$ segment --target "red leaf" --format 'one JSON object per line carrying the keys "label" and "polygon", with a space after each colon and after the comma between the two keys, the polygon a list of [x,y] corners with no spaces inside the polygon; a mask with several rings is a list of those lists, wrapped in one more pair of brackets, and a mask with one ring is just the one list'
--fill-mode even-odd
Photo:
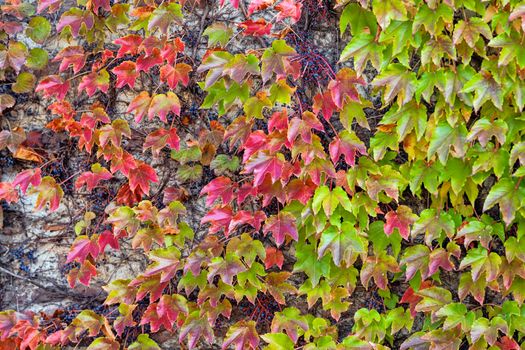
{"label": "red leaf", "polygon": [[254,186],[259,186],[263,181],[266,174],[270,174],[272,181],[275,182],[280,179],[280,178],[283,173],[283,169],[285,166],[285,162],[284,158],[282,154],[270,155],[270,153],[266,151],[260,151],[255,156],[251,157],[245,165],[245,169],[244,172],[247,173],[253,172],[254,176]]}
{"label": "red leaf", "polygon": [[167,145],[172,149],[178,150],[180,147],[180,140],[177,134],[177,128],[172,128],[168,130],[160,128],[152,132],[147,135],[143,146],[144,150],[151,148],[154,157],[158,157],[162,149]]}
{"label": "red leaf", "polygon": [[261,18],[256,21],[248,20],[237,25],[245,31],[241,32],[246,36],[262,36],[271,34],[272,23],[265,22],[267,21]]}
{"label": "red leaf", "polygon": [[90,98],[98,90],[103,91],[101,92],[107,93],[109,86],[109,73],[104,69],[97,72],[93,72],[83,77],[78,87],[79,92],[85,91]]}
{"label": "red leaf", "polygon": [[179,82],[181,82],[183,86],[187,86],[189,82],[189,74],[192,70],[192,67],[190,65],[183,63],[177,63],[175,67],[171,65],[167,64],[160,68],[160,80],[167,83],[170,89],[175,89]]}
{"label": "red leaf", "polygon": [[85,64],[86,55],[83,48],[80,46],[68,46],[60,51],[53,60],[54,62],[61,61],[59,68],[59,72],[62,72],[68,69],[70,65],[73,67],[73,72],[76,74],[83,68]]}
{"label": "red leaf", "polygon": [[89,283],[92,277],[97,275],[97,271],[95,266],[88,260],[85,260],[79,268],[75,268],[71,270],[68,274],[67,279],[71,288],[74,288],[77,280],[86,286],[89,286]]}
{"label": "red leaf", "polygon": [[88,191],[90,191],[97,186],[100,181],[112,179],[112,175],[106,168],[102,167],[99,163],[96,163],[91,166],[91,171],[82,173],[78,178],[75,183],[75,188],[78,189],[86,185]]}
{"label": "red leaf", "polygon": [[39,0],[37,9],[37,13],[41,13],[43,11],[47,8],[49,8],[48,13],[52,13],[56,11],[60,8],[61,5],[63,0]]}
{"label": "red leaf", "polygon": [[123,61],[119,66],[115,67],[112,71],[117,77],[117,81],[116,88],[122,88],[126,85],[133,89],[136,80],[139,74],[136,70],[136,66],[135,62],[129,61]]}
{"label": "red leaf", "polygon": [[125,36],[115,40],[114,43],[117,45],[121,46],[117,54],[117,58],[121,58],[127,54],[134,55],[138,54],[140,45],[142,44],[143,38],[139,35],[132,34]]}
{"label": "red leaf", "polygon": [[154,95],[151,101],[148,112],[148,119],[152,120],[156,114],[162,121],[167,122],[167,115],[172,112],[179,117],[181,109],[180,101],[177,95],[170,91],[165,94],[160,94]]}
{"label": "red leaf", "polygon": [[494,344],[502,350],[520,350],[519,344],[513,339],[507,336],[503,336],[500,341],[499,341]]}
{"label": "red leaf", "polygon": [[83,263],[89,254],[95,259],[99,255],[100,249],[99,245],[96,239],[90,238],[86,235],[82,235],[77,237],[73,243],[69,253],[67,257],[66,263],[71,263],[69,262],[75,261]]}
{"label": "red leaf", "polygon": [[255,12],[263,10],[271,6],[275,3],[275,0],[252,0],[248,8],[248,16],[250,16]]}
{"label": "red leaf", "polygon": [[169,64],[173,65],[176,59],[178,53],[182,53],[185,49],[185,45],[183,41],[178,37],[174,39],[173,43],[166,43],[162,49],[161,51],[161,55],[164,60]]}
{"label": "red leaf", "polygon": [[284,262],[284,257],[282,251],[274,247],[267,247],[266,250],[266,256],[264,261],[265,265],[265,268],[268,269],[275,265],[279,267],[281,269]]}
{"label": "red leaf", "polygon": [[[422,299],[423,298],[415,294],[415,292],[412,287],[408,287],[404,294],[399,302],[400,303],[408,303],[410,306],[410,312],[412,317],[415,317],[417,313],[415,309],[416,306]],[[419,290],[420,290],[431,287],[432,285],[430,281],[423,281],[420,286]]]}
{"label": "red leaf", "polygon": [[301,16],[302,2],[297,2],[293,0],[282,0],[276,7],[275,5],[275,10],[279,11],[277,18],[277,20],[282,20],[289,17],[293,19],[293,22],[298,22]]}
{"label": "red leaf", "polygon": [[338,162],[341,155],[345,156],[346,163],[353,167],[355,165],[355,161],[356,153],[362,155],[366,154],[366,146],[355,134],[348,131],[344,129],[335,140],[330,143],[329,150],[331,159],[334,164]]}
{"label": "red leaf", "polygon": [[41,183],[41,168],[36,168],[34,169],[30,169],[20,172],[15,178],[12,183],[13,186],[19,186],[23,194],[26,194],[27,189],[30,184],[35,187]]}
{"label": "red leaf", "polygon": [[152,332],[157,332],[162,325],[166,330],[171,331],[180,313],[187,313],[188,311],[184,298],[177,294],[172,295],[163,295],[158,303],[150,304],[144,313],[141,320],[141,325],[150,324]]}
{"label": "red leaf", "polygon": [[73,37],[77,37],[82,26],[84,26],[89,30],[93,28],[94,24],[94,17],[92,11],[82,11],[77,8],[73,8],[62,15],[56,27],[57,32],[61,32],[65,27],[70,26]]}
{"label": "red leaf", "polygon": [[228,204],[232,201],[233,197],[233,190],[237,187],[235,183],[232,183],[231,179],[223,176],[214,179],[203,188],[200,193],[201,195],[205,194],[207,195],[206,204],[208,206],[212,205],[219,197],[222,200],[223,204]]}
{"label": "red leaf", "polygon": [[252,155],[261,150],[268,149],[265,147],[268,143],[268,136],[261,130],[256,130],[249,135],[246,139],[242,146],[244,151],[243,156],[243,162],[246,162],[250,157]]}
{"label": "red leaf", "polygon": [[59,100],[63,100],[69,89],[70,84],[66,79],[65,83],[58,75],[50,75],[41,80],[37,87],[35,88],[35,92],[43,91],[44,97],[47,98],[55,96]]}
{"label": "red leaf", "polygon": [[212,224],[209,230],[211,234],[218,232],[222,229],[224,230],[226,235],[227,235],[230,222],[232,218],[233,214],[232,210],[230,206],[216,206],[204,216],[201,220],[201,224],[208,223]]}
{"label": "red leaf", "polygon": [[143,72],[148,72],[151,68],[160,64],[162,64],[163,60],[161,56],[160,55],[160,50],[156,47],[152,52],[151,54],[147,55],[144,54],[139,57],[136,62],[137,70],[138,72],[145,71]]}
{"label": "red leaf", "polygon": [[352,69],[348,68],[344,68],[337,72],[336,80],[331,80],[328,86],[328,90],[330,91],[333,102],[337,108],[341,109],[345,103],[345,99],[347,96],[349,100],[354,101],[359,101],[359,96],[358,92],[356,88],[356,84],[366,85],[365,80],[361,77],[357,77],[356,73]]}
{"label": "red leaf", "polygon": [[151,101],[151,97],[147,91],[143,91],[138,95],[137,95],[129,105],[126,113],[135,113],[135,122],[140,123],[142,119],[146,114],[149,108]]}
{"label": "red leaf", "polygon": [[396,227],[399,231],[399,232],[404,239],[408,240],[410,233],[410,225],[414,223],[417,219],[417,215],[413,214],[411,209],[408,207],[403,205],[399,205],[396,212],[390,210],[385,216],[386,222],[384,228],[384,230],[387,235],[391,235]]}
{"label": "red leaf", "polygon": [[153,168],[147,164],[143,162],[137,162],[137,166],[131,169],[129,173],[129,178],[130,190],[134,192],[139,187],[143,193],[147,195],[149,192],[150,186],[150,182],[158,183],[158,178]]}
{"label": "red leaf", "polygon": [[298,239],[298,234],[295,221],[295,217],[290,213],[286,212],[280,212],[279,214],[271,216],[265,223],[263,231],[266,236],[271,231],[277,245],[280,246],[284,242],[286,235],[297,241]]}
{"label": "red leaf", "polygon": [[266,215],[264,212],[260,211],[253,212],[244,210],[239,210],[233,217],[229,225],[228,231],[230,232],[235,229],[238,225],[248,224],[253,227],[258,231],[260,229],[262,221],[266,220]]}
{"label": "red leaf", "polygon": [[18,193],[15,188],[11,183],[4,182],[0,182],[0,200],[4,199],[5,200],[9,203],[16,202],[18,201]]}
{"label": "red leaf", "polygon": [[287,184],[286,189],[286,199],[289,203],[293,200],[297,200],[305,205],[312,196],[317,186],[308,178],[305,183],[299,179],[293,179]]}
{"label": "red leaf", "polygon": [[29,191],[33,193],[38,193],[38,195],[35,206],[35,210],[41,210],[49,201],[49,206],[51,211],[58,209],[60,202],[61,198],[63,197],[64,193],[59,184],[56,183],[55,179],[49,176],[42,178],[40,185]]}
{"label": "red leaf", "polygon": [[124,176],[128,177],[130,170],[136,167],[136,162],[133,156],[127,152],[123,151],[121,155],[116,154],[118,153],[113,154],[113,158],[111,160],[111,165],[110,169],[112,173],[117,173],[115,172],[120,171]]}
{"label": "red leaf", "polygon": [[110,0],[89,0],[87,4],[86,5],[87,8],[92,8],[95,14],[99,14],[99,9],[102,8],[106,11],[111,11]]}
{"label": "red leaf", "polygon": [[100,253],[104,253],[105,247],[109,245],[112,249],[118,250],[119,248],[119,243],[117,239],[114,235],[111,230],[105,230],[99,235],[98,242]]}

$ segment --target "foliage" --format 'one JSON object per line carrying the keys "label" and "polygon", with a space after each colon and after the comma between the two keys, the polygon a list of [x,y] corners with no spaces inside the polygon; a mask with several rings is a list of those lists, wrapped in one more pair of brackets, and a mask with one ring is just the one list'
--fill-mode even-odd
{"label": "foliage", "polygon": [[[41,171],[47,164],[31,144],[24,130],[9,124],[0,133],[0,150],[6,148],[15,158],[41,164],[18,173],[13,181],[0,183],[0,198],[11,204],[26,194],[36,194],[36,209],[56,211],[67,197],[62,187],[69,181],[89,192],[113,183],[119,187],[102,212],[85,208],[75,227],[76,236],[66,260],[76,265],[68,274],[69,285],[89,285],[108,251],[122,249],[119,242],[130,241],[133,248],[146,254],[151,264],[137,277],[113,280],[105,288],[109,313],[82,310],[70,322],[27,312],[4,311],[0,313],[0,343],[4,348],[53,349],[83,342],[90,349],[158,349],[154,334],[160,331],[176,332],[179,341],[194,349],[198,344],[223,343],[222,348],[265,349],[517,349],[525,334],[524,321],[525,279],[524,148],[525,66],[525,2],[517,0],[364,0],[332,4],[339,20],[339,34],[345,44],[334,67],[299,31],[309,13],[307,2],[262,0],[238,3],[148,1],[131,4],[100,0],[81,1],[73,8],[59,0],[39,0],[38,5],[12,0],[1,6],[0,31],[0,80],[12,82],[11,92],[0,94],[0,113],[6,114],[17,105],[16,94],[41,94],[53,119],[46,127],[71,138],[92,163],[70,179],[57,179]],[[241,20],[202,22],[199,35],[208,39],[206,51],[191,42],[185,18],[227,8],[238,12]],[[208,211],[199,221],[208,232],[193,232],[188,221],[188,198],[183,194],[192,183],[198,183]],[[131,96],[121,110],[107,108],[107,100],[118,88]],[[168,178],[160,175],[158,161],[173,164],[178,187],[165,188]],[[39,47],[54,35],[64,48],[52,55]],[[366,291],[364,298],[380,302],[364,304],[356,297],[358,289]],[[256,50],[242,50],[244,40],[254,40]],[[342,328],[341,319],[353,319],[351,330]],[[49,24],[50,15],[60,16],[56,26]],[[199,90],[203,97],[187,94]],[[130,144],[139,140],[139,151]]]}

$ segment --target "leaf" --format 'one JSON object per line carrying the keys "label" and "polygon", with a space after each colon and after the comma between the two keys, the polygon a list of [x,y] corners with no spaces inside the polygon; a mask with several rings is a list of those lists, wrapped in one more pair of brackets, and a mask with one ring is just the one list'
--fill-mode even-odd
{"label": "leaf", "polygon": [[0,94],[0,115],[1,115],[3,111],[12,107],[15,105],[16,101],[11,95],[4,94]]}
{"label": "leaf", "polygon": [[499,277],[500,273],[500,266],[502,262],[501,257],[494,252],[488,253],[487,250],[481,247],[479,247],[474,249],[470,249],[465,257],[461,262],[459,268],[460,270],[471,266],[472,281],[475,282],[479,279],[482,273],[485,272],[487,282],[493,281]]}
{"label": "leaf", "polygon": [[263,181],[267,174],[269,174],[273,183],[280,179],[283,174],[283,168],[285,167],[285,163],[284,156],[280,153],[273,155],[266,151],[259,151],[247,161],[244,168],[245,173],[254,173],[254,178],[253,182],[254,186],[258,186],[262,184]]}
{"label": "leaf", "polygon": [[378,45],[375,35],[365,32],[360,32],[355,35],[342,51],[339,62],[344,62],[352,58],[354,59],[354,64],[356,72],[360,75],[362,74],[366,67],[367,62],[370,61],[373,67],[379,70],[383,57],[382,51],[382,46]]}
{"label": "leaf", "polygon": [[285,241],[285,237],[288,236],[294,240],[298,241],[298,235],[295,218],[292,214],[287,212],[282,211],[275,215],[271,216],[267,219],[263,228],[263,231],[266,236],[271,231],[277,245],[280,246]]}
{"label": "leaf", "polygon": [[415,310],[418,312],[430,312],[434,321],[437,316],[436,313],[443,307],[447,305],[452,303],[452,297],[451,292],[443,288],[437,287],[428,287],[430,288],[421,289],[415,294],[422,298],[422,299],[416,306]]}
{"label": "leaf", "polygon": [[327,186],[323,185],[318,187],[315,192],[312,203],[312,209],[316,215],[322,206],[327,217],[331,217],[334,212],[339,204],[345,209],[350,212],[353,212],[353,207],[347,194],[344,189],[340,187],[335,187],[331,192]]}
{"label": "leaf", "polygon": [[454,14],[453,9],[449,5],[445,4],[441,4],[435,8],[430,8],[429,6],[423,5],[419,8],[415,16],[413,26],[413,33],[416,33],[421,26],[434,37],[440,33],[444,29],[445,25],[452,23]]}
{"label": "leaf", "polygon": [[288,46],[284,40],[273,40],[271,48],[266,49],[263,54],[261,59],[262,65],[261,69],[263,82],[267,82],[275,72],[277,79],[286,78],[288,74],[296,75],[298,66],[291,62],[291,56],[295,56],[296,52],[292,47]]}
{"label": "leaf", "polygon": [[120,346],[118,342],[114,340],[110,339],[106,337],[99,337],[94,340],[86,349],[87,350],[119,350]]}
{"label": "leaf", "polygon": [[10,203],[17,202],[19,197],[18,198],[18,193],[15,188],[11,183],[5,182],[0,182],[0,200],[4,200],[8,203]]}
{"label": "leaf", "polygon": [[35,168],[33,169],[28,169],[18,173],[12,182],[12,186],[19,186],[23,194],[25,194],[30,184],[34,187],[40,185],[41,181],[41,168]]}
{"label": "leaf", "polygon": [[159,28],[163,34],[167,34],[168,28],[172,21],[181,24],[183,16],[181,9],[181,5],[177,3],[163,3],[153,11],[150,16],[147,29],[150,31],[155,28]]}
{"label": "leaf", "polygon": [[358,138],[356,134],[347,130],[344,130],[339,133],[339,137],[335,138],[335,140],[330,143],[329,150],[331,159],[334,164],[338,162],[341,155],[344,155],[347,164],[351,166],[355,166],[355,159],[356,155],[366,155],[366,147],[364,143]]}
{"label": "leaf", "polygon": [[396,227],[400,234],[404,239],[408,240],[410,233],[410,226],[417,221],[417,215],[413,214],[411,209],[408,206],[400,205],[395,212],[390,210],[385,216],[386,222],[384,229],[387,235],[391,235]]}
{"label": "leaf", "polygon": [[67,257],[66,263],[72,263],[70,262],[75,261],[83,263],[86,259],[89,254],[94,259],[96,259],[100,252],[100,248],[96,239],[98,237],[93,237],[91,238],[85,235],[82,235],[77,237],[73,243],[69,253]]}
{"label": "leaf", "polygon": [[150,186],[150,182],[156,183],[158,182],[158,178],[154,169],[149,165],[145,163],[141,162],[137,162],[136,167],[132,168],[129,173],[129,181],[130,189],[134,192],[138,188],[140,188],[141,192],[145,194],[149,193]]}
{"label": "leaf", "polygon": [[30,39],[39,44],[43,44],[48,37],[51,31],[51,26],[49,22],[46,18],[39,16],[35,16],[37,17],[32,17],[28,24],[26,31],[26,34]]}
{"label": "leaf", "polygon": [[473,322],[472,327],[470,334],[473,342],[475,342],[483,336],[489,345],[494,345],[499,337],[499,331],[505,334],[509,333],[508,332],[508,326],[506,321],[500,317],[493,317],[490,321],[484,317],[480,317]]}
{"label": "leaf", "polygon": [[331,264],[329,256],[325,256],[319,260],[314,244],[297,243],[296,247],[296,261],[293,272],[304,272],[309,277],[313,287],[317,286],[322,275],[326,277],[330,275]]}
{"label": "leaf", "polygon": [[93,72],[83,77],[78,87],[78,92],[86,91],[87,95],[90,97],[95,94],[96,91],[99,90],[102,92],[107,93],[109,86],[109,73],[104,69],[97,72]]}
{"label": "leaf", "polygon": [[170,65],[169,64],[165,65],[160,68],[160,80],[166,82],[171,89],[175,89],[179,82],[184,86],[188,86],[189,80],[189,74],[192,70],[192,67],[190,65],[183,63],[178,63],[174,66]]}
{"label": "leaf", "polygon": [[201,195],[207,194],[206,205],[210,206],[212,204],[219,198],[222,200],[223,204],[227,204],[232,201],[234,196],[233,191],[236,187],[234,183],[232,183],[231,179],[223,176],[214,179],[201,190]]}
{"label": "leaf", "polygon": [[6,148],[13,153],[14,153],[20,148],[22,143],[26,140],[26,134],[24,130],[18,127],[11,130],[4,130],[0,131],[0,150]]}
{"label": "leaf", "polygon": [[487,71],[482,71],[477,74],[463,86],[462,93],[467,93],[474,92],[473,108],[477,112],[489,99],[497,109],[502,110],[503,106],[504,92],[500,84],[496,81],[491,73]]}
{"label": "leaf", "polygon": [[[225,23],[221,22],[215,22],[204,30],[203,35],[208,37],[208,47],[212,47],[217,46],[224,47],[228,43],[230,39],[233,34],[233,30],[226,25]],[[250,12],[251,4],[250,5],[248,12]]]}
{"label": "leaf", "polygon": [[154,131],[150,133],[146,136],[143,147],[144,150],[151,148],[152,153],[155,158],[159,157],[162,150],[167,144],[170,149],[179,150],[180,146],[180,140],[176,128],[165,129],[163,128],[159,128]]}
{"label": "leaf", "polygon": [[407,11],[405,6],[401,0],[388,0],[384,1],[380,0],[373,0],[372,5],[373,12],[377,19],[378,23],[382,29],[386,29],[392,20],[407,20]]}
{"label": "leaf", "polygon": [[440,122],[437,126],[432,134],[426,157],[430,159],[436,152],[442,165],[446,163],[452,147],[457,157],[463,157],[466,151],[465,148],[467,132],[464,125],[454,128],[450,126],[447,122]]}
{"label": "leaf", "polygon": [[295,23],[299,21],[301,17],[302,8],[303,4],[294,0],[283,0],[273,8],[278,11],[277,20],[281,21],[287,18],[292,18],[292,23]]}
{"label": "leaf", "polygon": [[266,20],[261,18],[255,21],[247,20],[237,25],[243,29],[243,35],[248,36],[262,36],[271,34],[272,23],[266,22]]}
{"label": "leaf", "polygon": [[505,143],[506,139],[506,134],[508,130],[508,126],[504,121],[499,119],[491,121],[487,118],[483,118],[476,121],[472,127],[467,137],[467,141],[471,142],[477,139],[483,147],[486,147],[489,140],[494,136],[501,145]]}
{"label": "leaf", "polygon": [[361,282],[367,289],[370,279],[373,278],[376,285],[381,289],[387,289],[388,280],[387,275],[388,272],[400,272],[399,267],[396,261],[393,256],[389,255],[385,251],[381,251],[375,256],[369,256],[364,262],[360,275]]}
{"label": "leaf", "polygon": [[428,276],[428,270],[430,249],[423,245],[419,244],[406,248],[400,261],[401,266],[406,265],[406,280],[408,281],[412,279],[419,270],[421,274],[422,279],[426,279]]}
{"label": "leaf", "polygon": [[148,334],[139,334],[136,341],[130,344],[128,348],[128,350],[161,350],[161,349],[156,342],[151,339],[150,338]]}
{"label": "leaf", "polygon": [[201,337],[205,338],[208,343],[211,344],[214,338],[213,330],[208,322],[207,318],[201,316],[199,311],[192,311],[185,320],[184,323],[180,329],[179,338],[180,344],[187,336],[188,340],[188,346],[190,350],[196,347],[197,342]]}
{"label": "leaf", "polygon": [[295,348],[293,342],[290,337],[283,333],[268,333],[260,336],[262,339],[269,344],[265,349],[270,350],[292,350]]}
{"label": "leaf", "polygon": [[266,249],[264,262],[266,270],[267,269],[268,269],[275,265],[281,269],[284,262],[284,257],[282,252],[276,248],[274,247],[267,247]]}
{"label": "leaf", "polygon": [[446,318],[443,325],[443,329],[446,330],[453,328],[459,324],[464,325],[466,320],[467,309],[465,305],[460,303],[452,303],[445,306],[436,312],[436,316]]}
{"label": "leaf", "polygon": [[167,121],[166,116],[171,112],[178,116],[180,115],[181,106],[180,105],[180,101],[177,95],[170,91],[165,94],[157,94],[152,97],[149,107],[148,114],[148,118],[151,122],[155,115],[158,115],[161,120],[166,123]]}
{"label": "leaf", "polygon": [[418,140],[418,141],[423,137],[427,126],[427,110],[424,104],[417,104],[412,101],[396,109],[392,108],[385,114],[380,124],[383,125],[395,124],[397,133],[399,135],[398,142],[403,141],[414,129]]}
{"label": "leaf", "polygon": [[224,283],[229,285],[233,285],[233,277],[242,272],[246,271],[246,267],[242,263],[239,257],[234,254],[230,253],[231,254],[226,254],[225,258],[219,257],[213,258],[210,264],[208,264],[208,282],[211,283],[214,276],[219,275]]}
{"label": "leaf", "polygon": [[416,87],[416,78],[414,73],[407,70],[407,68],[398,63],[394,63],[387,66],[379,75],[375,77],[371,84],[376,87],[381,86],[385,86],[383,98],[385,104],[389,104],[391,102],[397,97],[397,102],[400,107],[411,100]]}
{"label": "leaf", "polygon": [[59,21],[56,26],[56,30],[60,33],[64,28],[69,27],[73,36],[75,38],[79,35],[81,28],[85,28],[87,30],[91,30],[94,25],[94,17],[92,12],[87,10],[85,12],[78,8],[71,8],[66,12],[62,15]]}
{"label": "leaf", "polygon": [[140,73],[136,71],[136,63],[131,61],[124,61],[119,65],[112,69],[112,73],[117,76],[117,80],[116,87],[118,88],[122,88],[127,85],[131,88],[134,88],[135,82]]}
{"label": "leaf", "polygon": [[286,331],[286,333],[295,344],[298,340],[300,334],[309,329],[308,324],[306,317],[302,315],[298,309],[294,307],[288,307],[280,312],[275,313],[271,326],[271,332],[276,333]]}
{"label": "leaf", "polygon": [[35,88],[35,92],[43,91],[44,97],[48,98],[55,96],[59,100],[63,100],[68,92],[70,84],[66,79],[65,83],[58,75],[52,75],[48,76],[41,80],[37,87]]}
{"label": "leaf", "polygon": [[488,210],[496,204],[499,204],[500,210],[503,220],[508,227],[514,219],[516,211],[522,207],[522,200],[524,193],[522,188],[518,186],[516,182],[510,178],[501,178],[491,189],[485,200],[483,207],[483,211]]}
{"label": "leaf", "polygon": [[144,272],[144,276],[149,277],[156,275],[160,275],[160,283],[169,282],[182,267],[180,263],[181,252],[174,246],[172,246],[165,248],[161,248],[151,251],[148,257],[153,261]]}
{"label": "leaf", "polygon": [[347,222],[344,222],[339,229],[335,226],[330,226],[322,232],[318,249],[318,257],[321,258],[325,255],[327,251],[331,251],[332,258],[336,266],[341,266],[341,261],[345,261],[345,266],[351,266],[355,261],[358,255],[362,255],[367,253],[368,242],[362,237],[360,237],[354,226]]}
{"label": "leaf", "polygon": [[49,206],[50,211],[54,211],[58,209],[60,202],[61,198],[63,197],[64,193],[60,185],[56,183],[55,179],[49,176],[42,177],[42,179],[40,184],[30,190],[30,193],[36,193],[38,194],[35,205],[35,209],[39,210],[43,209],[47,202]]}
{"label": "leaf", "polygon": [[150,304],[143,315],[140,324],[142,325],[149,324],[151,328],[152,332],[157,332],[162,325],[166,330],[171,331],[179,316],[179,314],[188,314],[187,300],[182,295],[176,294],[164,295],[160,298],[159,302]]}
{"label": "leaf", "polygon": [[33,48],[29,50],[29,55],[25,63],[28,68],[38,70],[45,68],[48,62],[48,52],[40,48]]}
{"label": "leaf", "polygon": [[27,93],[32,91],[36,82],[36,78],[32,73],[22,72],[17,77],[16,83],[12,85],[12,91],[16,93]]}
{"label": "leaf", "polygon": [[257,332],[255,327],[256,325],[255,321],[248,321],[242,320],[229,327],[224,340],[222,347],[223,350],[228,348],[233,344],[237,350],[241,350],[249,348],[254,349],[258,348],[259,340],[259,336]]}
{"label": "leaf", "polygon": [[456,235],[457,238],[464,238],[464,245],[467,249],[471,242],[475,241],[479,241],[484,248],[489,249],[490,243],[492,240],[493,227],[481,221],[475,220],[471,220],[458,231]]}
{"label": "leaf", "polygon": [[112,174],[105,168],[98,163],[96,163],[91,165],[91,171],[82,173],[77,179],[75,183],[75,188],[77,189],[82,188],[85,184],[88,191],[90,191],[97,187],[100,182],[106,180],[106,181],[112,178]]}
{"label": "leaf", "polygon": [[474,48],[479,39],[481,35],[490,41],[492,38],[492,32],[490,28],[487,23],[483,22],[481,18],[476,17],[472,17],[467,19],[458,21],[454,29],[453,37],[453,41],[454,45],[457,45],[463,41],[465,41],[469,47]]}
{"label": "leaf", "polygon": [[142,36],[135,34],[130,34],[123,37],[114,40],[114,44],[119,45],[120,47],[116,57],[119,58],[123,57],[127,54],[134,55],[138,54],[143,40]]}

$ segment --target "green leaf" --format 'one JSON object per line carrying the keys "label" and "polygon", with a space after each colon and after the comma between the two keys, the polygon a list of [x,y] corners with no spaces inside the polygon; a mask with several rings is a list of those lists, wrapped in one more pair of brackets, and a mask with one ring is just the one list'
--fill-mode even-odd
{"label": "green leaf", "polygon": [[319,260],[314,244],[298,243],[296,246],[296,258],[297,260],[294,266],[293,272],[304,272],[311,280],[313,287],[317,286],[321,277],[324,276],[329,276],[331,265],[330,256],[325,256]]}
{"label": "green leaf", "polygon": [[16,93],[27,93],[32,91],[35,85],[36,81],[36,77],[31,73],[25,72],[21,72],[17,77],[17,79],[15,83],[12,87],[12,91]]}
{"label": "green leaf", "polygon": [[204,36],[208,36],[208,47],[218,46],[225,47],[233,33],[233,30],[224,23],[222,22],[216,22],[206,28],[203,33]]}
{"label": "green leaf", "polygon": [[151,339],[150,338],[148,334],[142,334],[138,335],[137,340],[131,344],[130,345],[128,349],[129,350],[159,350],[161,349],[156,342]]}
{"label": "green leaf", "polygon": [[40,48],[34,48],[29,51],[29,55],[26,62],[26,65],[28,68],[40,70],[46,67],[48,62],[48,52]]}
{"label": "green leaf", "polygon": [[356,3],[351,3],[346,6],[341,15],[339,21],[339,27],[341,35],[343,35],[349,24],[352,37],[360,33],[367,32],[375,36],[377,32],[377,23],[376,19],[374,15],[371,11],[367,10],[361,6]]}
{"label": "green leaf", "polygon": [[282,333],[268,333],[260,336],[267,344],[270,344],[263,349],[272,350],[294,350],[294,344],[290,338],[286,334]]}
{"label": "green leaf", "polygon": [[465,148],[467,131],[464,124],[454,128],[446,122],[440,122],[433,131],[428,148],[427,157],[429,160],[433,155],[437,153],[439,159],[442,164],[446,164],[451,149],[452,147],[457,157],[463,157],[466,151]]}
{"label": "green leaf", "polygon": [[353,225],[347,222],[343,222],[340,229],[335,226],[330,226],[322,232],[318,250],[318,257],[321,258],[326,255],[326,251],[330,251],[335,265],[340,266],[341,261],[344,261],[346,266],[351,266],[355,261],[358,255],[366,254],[368,243],[363,237],[359,236],[357,231]]}
{"label": "green leaf", "polygon": [[31,18],[29,22],[26,31],[26,35],[30,38],[36,43],[41,44],[45,42],[49,35],[51,31],[51,26],[49,22],[46,18],[39,16]]}
{"label": "green leaf", "polygon": [[508,227],[514,219],[517,210],[521,208],[523,204],[523,198],[525,198],[525,190],[523,187],[519,187],[517,182],[513,179],[509,178],[501,178],[491,189],[485,200],[483,207],[483,211],[488,210],[496,204],[499,204],[503,219]]}

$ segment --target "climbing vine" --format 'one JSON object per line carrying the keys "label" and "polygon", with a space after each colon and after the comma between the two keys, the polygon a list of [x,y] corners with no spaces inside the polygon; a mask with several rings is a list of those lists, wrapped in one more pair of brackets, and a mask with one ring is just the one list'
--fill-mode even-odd
{"label": "climbing vine", "polygon": [[[75,237],[67,257],[69,286],[89,285],[108,252],[121,250],[124,241],[151,262],[139,275],[113,280],[103,288],[108,296],[100,307],[46,315],[12,310],[0,312],[0,349],[55,349],[74,344],[92,349],[158,349],[155,334],[166,330],[189,348],[222,344],[222,349],[519,349],[525,332],[525,216],[524,212],[525,126],[525,2],[513,0],[369,0],[331,2],[307,0],[201,1],[136,1],[132,2],[39,0],[37,5],[11,0],[0,7],[0,84],[10,87],[0,93],[0,148],[28,166],[10,181],[0,182],[0,199],[9,204],[33,195],[36,210],[60,211],[61,203],[77,191],[87,191],[93,198],[74,222]],[[24,95],[42,99],[51,118],[46,128],[69,139],[86,160],[77,173],[64,176],[59,169],[60,161],[35,148],[35,139],[6,116]],[[317,25],[336,29],[335,60],[308,29]],[[196,226],[189,213],[201,197],[206,209]],[[52,39],[60,49],[48,52],[44,47]]]}

